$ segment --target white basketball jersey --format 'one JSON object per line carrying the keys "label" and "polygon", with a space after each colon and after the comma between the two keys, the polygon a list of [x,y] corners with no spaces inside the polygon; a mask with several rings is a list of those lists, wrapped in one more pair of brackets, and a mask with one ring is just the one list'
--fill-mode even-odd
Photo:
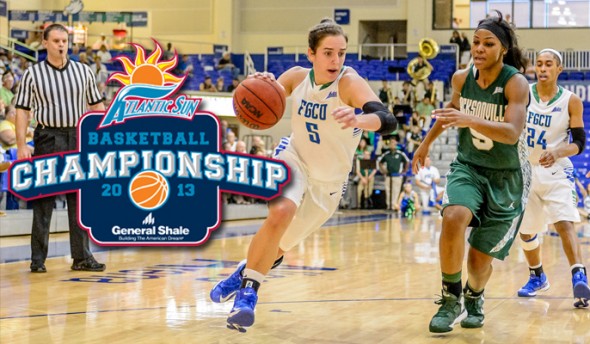
{"label": "white basketball jersey", "polygon": [[341,129],[342,125],[336,122],[331,114],[337,107],[347,106],[340,98],[338,84],[347,67],[344,67],[335,81],[329,84],[321,85],[316,85],[312,69],[307,76],[291,93],[292,103],[292,130],[290,145],[295,151],[307,170],[310,178],[320,181],[333,181],[346,180],[352,168],[354,154],[360,140],[362,130],[353,128]]}
{"label": "white basketball jersey", "polygon": [[570,120],[568,106],[572,92],[560,86],[556,95],[549,102],[543,102],[538,95],[535,82],[535,84],[530,85],[531,101],[528,108],[527,121],[527,142],[529,150],[529,161],[533,164],[538,164],[541,154],[548,149],[552,149],[561,144],[569,143],[569,124]]}

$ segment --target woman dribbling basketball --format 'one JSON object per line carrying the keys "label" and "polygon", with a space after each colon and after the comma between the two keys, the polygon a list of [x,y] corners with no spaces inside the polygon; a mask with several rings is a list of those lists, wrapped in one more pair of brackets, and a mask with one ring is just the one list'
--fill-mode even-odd
{"label": "woman dribbling basketball", "polygon": [[[274,157],[287,163],[291,170],[291,182],[280,197],[270,202],[268,216],[250,244],[247,260],[242,262],[231,276],[215,285],[210,294],[213,302],[223,302],[237,295],[228,320],[228,327],[242,331],[254,323],[254,310],[257,300],[257,290],[270,269],[279,265],[285,252],[292,248],[322,226],[333,214],[337,208],[352,166],[354,154],[363,130],[377,131],[387,135],[398,127],[395,118],[381,102],[363,78],[354,69],[343,66],[347,47],[347,37],[340,26],[329,19],[325,19],[309,31],[307,58],[314,64],[312,68],[293,67],[280,76],[277,81],[292,100],[291,118],[292,132],[290,138],[283,138],[277,147]],[[274,80],[274,75],[267,73],[258,73],[251,77]],[[355,115],[355,108],[362,108],[364,115]]]}

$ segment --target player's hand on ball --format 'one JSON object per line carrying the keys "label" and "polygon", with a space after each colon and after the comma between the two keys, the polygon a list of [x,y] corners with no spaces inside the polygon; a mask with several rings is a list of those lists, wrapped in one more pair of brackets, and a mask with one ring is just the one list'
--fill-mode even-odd
{"label": "player's hand on ball", "polygon": [[267,72],[257,72],[253,74],[248,76],[248,78],[252,77],[262,79],[267,79],[272,81],[276,81],[276,79],[273,73]]}
{"label": "player's hand on ball", "polygon": [[353,108],[352,107],[342,106],[344,107],[339,107],[335,109],[332,113],[332,115],[337,122],[344,125],[340,129],[353,128],[357,128],[357,117]]}

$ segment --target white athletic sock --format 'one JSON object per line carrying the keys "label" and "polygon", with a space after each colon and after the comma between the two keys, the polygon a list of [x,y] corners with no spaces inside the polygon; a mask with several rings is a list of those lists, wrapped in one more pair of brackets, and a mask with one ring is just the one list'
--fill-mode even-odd
{"label": "white athletic sock", "polygon": [[243,277],[244,279],[247,278],[255,281],[261,284],[262,284],[263,281],[265,276],[259,272],[252,269],[245,268],[243,272]]}

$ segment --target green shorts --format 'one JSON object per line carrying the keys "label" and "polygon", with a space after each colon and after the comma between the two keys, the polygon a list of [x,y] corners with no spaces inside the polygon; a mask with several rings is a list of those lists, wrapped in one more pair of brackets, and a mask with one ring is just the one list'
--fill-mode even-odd
{"label": "green shorts", "polygon": [[443,207],[454,205],[461,205],[471,210],[473,217],[469,226],[473,227],[468,240],[472,247],[495,258],[503,260],[508,254],[511,246],[518,231],[524,209],[522,202],[523,198],[523,178],[521,170],[494,170],[468,165],[455,160],[451,164],[451,168],[447,176],[446,194],[444,198]]}

